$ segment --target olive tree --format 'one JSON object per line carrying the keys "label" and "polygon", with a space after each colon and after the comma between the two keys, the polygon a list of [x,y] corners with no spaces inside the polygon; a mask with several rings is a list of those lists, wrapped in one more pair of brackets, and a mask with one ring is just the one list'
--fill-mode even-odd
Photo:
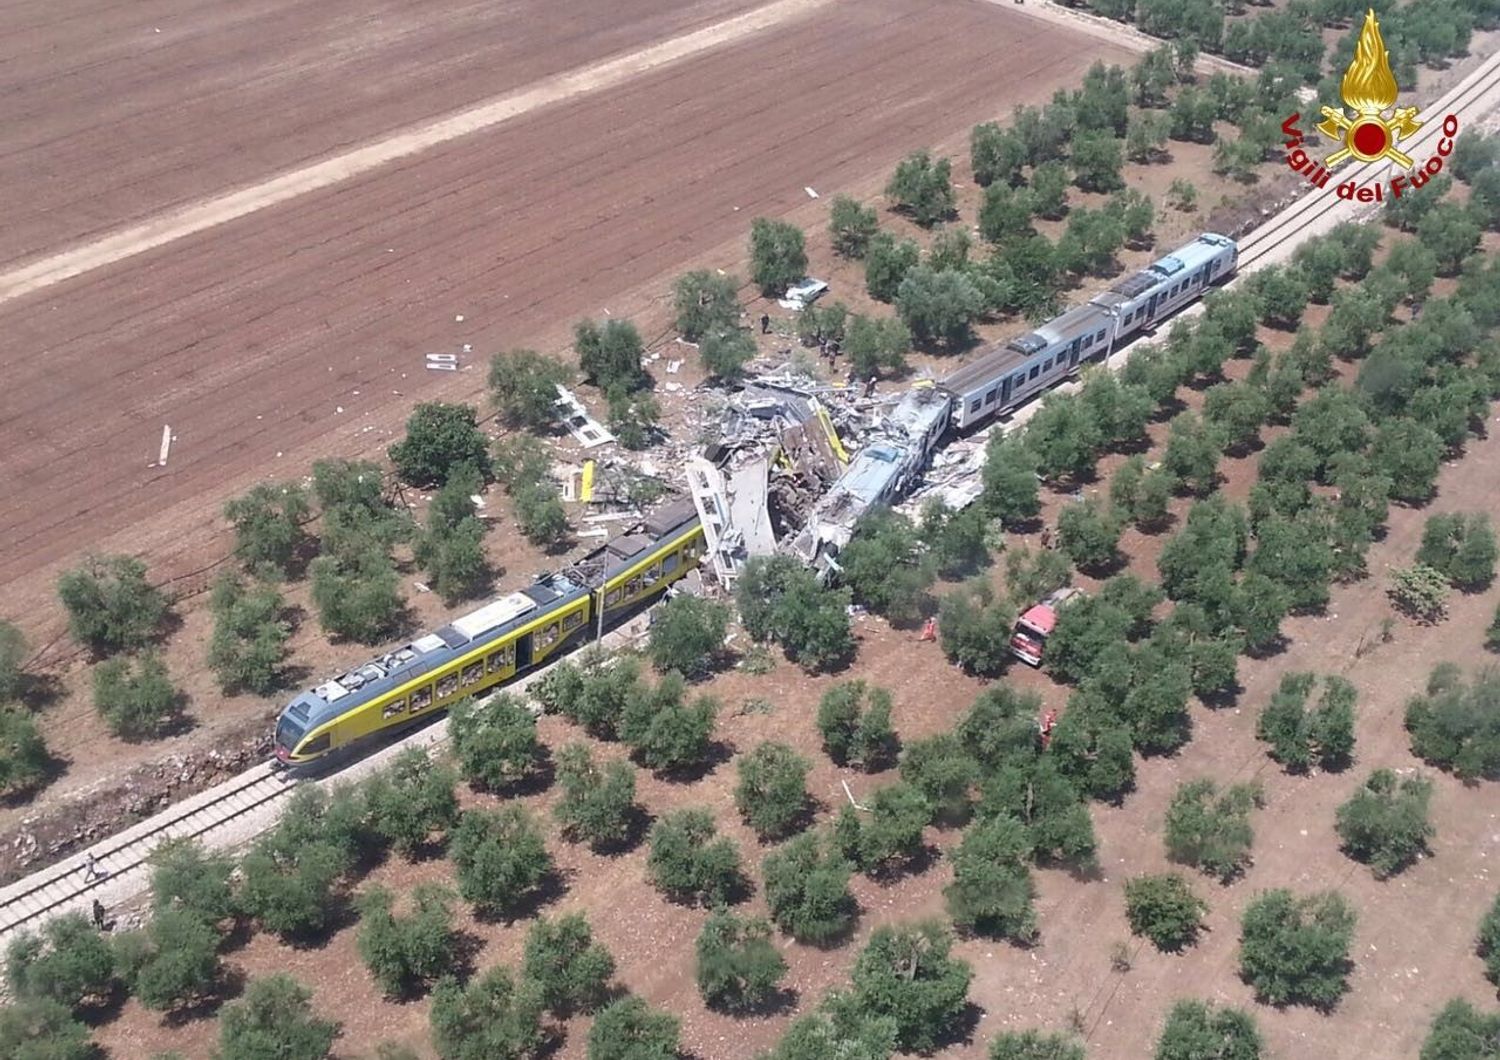
{"label": "olive tree", "polygon": [[1357,860],[1369,864],[1377,879],[1384,879],[1399,872],[1423,853],[1435,831],[1428,818],[1428,808],[1432,791],[1431,781],[1419,776],[1399,778],[1390,769],[1377,769],[1337,811],[1336,829],[1346,853]]}
{"label": "olive tree", "polygon": [[1351,965],[1349,954],[1357,914],[1338,892],[1326,892],[1298,897],[1284,888],[1262,893],[1247,906],[1242,921],[1239,964],[1242,978],[1255,989],[1257,999],[1273,1005],[1304,1004],[1325,1010],[1332,1007],[1347,988],[1347,978]]}
{"label": "olive tree", "polygon": [[793,838],[764,858],[763,871],[766,899],[772,918],[781,929],[800,941],[815,944],[827,943],[844,936],[852,927],[857,906],[848,888],[852,868],[828,840],[811,831]]}
{"label": "olive tree", "polygon": [[611,1003],[599,1011],[589,1032],[587,1060],[675,1060],[679,1053],[680,1021],[670,1014],[653,1010],[645,1001],[633,995],[628,995]]}
{"label": "olive tree", "polygon": [[302,527],[310,512],[305,491],[296,483],[262,483],[225,505],[224,515],[235,530],[236,553],[247,569],[274,575],[289,574],[306,537]]}
{"label": "olive tree", "polygon": [[590,927],[582,914],[574,913],[554,919],[542,918],[533,923],[527,935],[522,969],[525,980],[539,989],[542,1004],[561,1019],[575,1012],[592,1012],[604,1003],[608,995],[608,985],[616,966],[613,957],[602,944],[594,941]]}
{"label": "olive tree", "polygon": [[688,594],[682,594],[669,599],[652,613],[648,651],[654,665],[661,672],[675,670],[690,678],[710,670],[716,656],[722,649],[730,618],[728,608],[719,602]]}
{"label": "olive tree", "polygon": [[357,945],[362,959],[387,996],[399,997],[450,972],[457,958],[457,937],[453,927],[452,892],[446,887],[432,883],[417,885],[412,894],[412,911],[402,918],[393,914],[394,896],[386,887],[374,886],[361,895],[358,903],[361,915]]}
{"label": "olive tree", "polygon": [[599,766],[586,744],[576,743],[563,748],[558,757],[558,779],[563,796],[553,811],[568,838],[587,842],[601,850],[619,849],[631,840],[639,812],[635,802],[635,772],[628,762],[615,760]]}
{"label": "olive tree", "polygon": [[1167,854],[1174,861],[1197,868],[1226,882],[1242,872],[1249,862],[1254,835],[1249,820],[1250,810],[1260,804],[1259,787],[1247,784],[1234,785],[1221,792],[1213,781],[1206,778],[1181,784],[1172,799],[1166,815],[1165,833]]}
{"label": "olive tree", "polygon": [[497,811],[470,810],[463,813],[450,842],[451,854],[457,870],[460,894],[485,915],[503,913],[522,904],[538,890],[553,871],[552,861],[535,820],[524,808],[510,804]]}
{"label": "olive tree", "polygon": [[491,360],[488,376],[488,388],[492,402],[508,426],[535,430],[551,426],[559,417],[557,386],[568,382],[570,373],[564,365],[533,350],[519,349],[495,354]]}
{"label": "olive tree", "polygon": [[820,699],[816,720],[826,753],[837,764],[857,765],[868,771],[880,770],[894,760],[897,747],[897,739],[890,722],[892,699],[888,690],[879,687],[869,688],[862,679],[834,684]]}
{"label": "olive tree", "polygon": [[311,1006],[312,992],[288,975],[278,973],[251,981],[242,999],[225,1006],[220,1021],[220,1057],[224,1060],[262,1060],[268,1056],[282,1060],[321,1060],[328,1054],[339,1028],[337,1023],[317,1018]]}
{"label": "olive tree", "polygon": [[116,657],[98,664],[93,673],[93,698],[97,710],[116,735],[131,741],[144,740],[163,733],[175,724],[182,710],[183,696],[170,680],[164,660],[156,652],[148,652],[136,658]]}
{"label": "olive tree", "polygon": [[763,218],[757,218],[752,221],[750,246],[751,278],[765,296],[779,296],[789,287],[804,278],[807,268],[807,259],[802,231],[790,223]]}
{"label": "olive tree", "polygon": [[711,914],[701,931],[695,945],[697,983],[705,1004],[716,1009],[732,1012],[750,1012],[765,1005],[776,997],[779,985],[787,970],[787,964],[774,944],[770,922],[758,917],[741,917],[719,908]]}
{"label": "olive tree", "polygon": [[650,852],[647,862],[647,873],[653,884],[674,900],[720,906],[735,900],[746,888],[737,847],[731,839],[717,835],[712,815],[708,810],[690,808],[666,814],[654,823],[650,835]]}
{"label": "olive tree", "polygon": [[530,982],[517,983],[507,968],[498,965],[466,985],[450,977],[440,981],[434,990],[430,1016],[433,1046],[442,1060],[532,1060],[545,1042],[540,1022],[543,1006],[541,991]]}
{"label": "olive tree", "polygon": [[736,806],[746,823],[764,840],[784,837],[804,825],[809,796],[805,785],[810,764],[786,744],[764,741],[737,762],[738,781],[734,794]]}
{"label": "olive tree", "polygon": [[1195,895],[1184,879],[1177,873],[1145,875],[1128,880],[1125,887],[1126,915],[1133,934],[1149,938],[1158,949],[1167,952],[1178,951],[1194,942],[1202,926],[1202,920],[1208,905]]}
{"label": "olive tree", "polygon": [[135,557],[120,555],[91,555],[79,566],[63,574],[58,583],[59,597],[68,614],[70,632],[74,638],[100,655],[109,655],[122,650],[142,647],[154,638],[167,611],[167,602],[158,590],[146,582],[146,565]]}
{"label": "olive tree", "polygon": [[480,703],[468,697],[450,708],[450,733],[463,775],[474,785],[485,790],[501,791],[534,775],[542,768],[545,750],[537,735],[535,716],[512,695],[499,694]]}
{"label": "olive tree", "polygon": [[962,841],[952,856],[955,879],[944,891],[950,916],[959,928],[989,937],[1009,939],[1029,945],[1038,934],[1034,904],[1035,888],[1027,861],[1034,845],[1023,824],[1010,816],[998,815],[974,821],[966,830]]}
{"label": "olive tree", "polygon": [[1263,1042],[1253,1017],[1242,1010],[1226,1006],[1215,1006],[1198,999],[1176,1001],[1171,1009],[1154,1054],[1154,1060],[1261,1060]]}
{"label": "olive tree", "polygon": [[388,448],[388,453],[400,478],[410,484],[421,487],[440,486],[461,469],[484,472],[489,468],[488,440],[477,424],[477,411],[473,406],[440,402],[420,403],[408,420],[404,439]]}
{"label": "olive tree", "polygon": [[952,936],[936,922],[930,921],[912,925],[887,926],[877,929],[855,963],[848,1004],[866,1020],[893,1019],[898,1047],[906,1052],[929,1052],[958,1032],[965,1010],[972,969],[965,961],[950,956]]}

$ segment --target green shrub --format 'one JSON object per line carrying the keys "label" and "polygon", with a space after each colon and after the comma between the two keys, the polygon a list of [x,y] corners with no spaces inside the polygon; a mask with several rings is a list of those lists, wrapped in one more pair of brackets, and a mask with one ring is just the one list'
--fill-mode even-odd
{"label": "green shrub", "polygon": [[457,869],[460,894],[483,914],[490,915],[513,910],[526,901],[538,890],[553,871],[553,865],[536,822],[526,810],[516,805],[510,805],[493,812],[474,810],[464,812],[450,842],[451,855]]}
{"label": "green shrub", "polygon": [[558,757],[558,779],[564,794],[553,810],[567,836],[577,841],[584,841],[601,850],[616,849],[624,845],[632,834],[638,810],[635,803],[635,772],[629,763],[617,760],[598,767],[586,745],[573,744],[563,748]]}
{"label": "green shrub", "polygon": [[814,833],[805,833],[790,840],[765,858],[763,870],[766,897],[772,918],[781,929],[800,941],[815,944],[828,943],[844,935],[851,929],[856,909],[854,899],[848,888],[852,867],[825,839]]}
{"label": "green shrub", "polygon": [[484,790],[502,791],[537,774],[542,767],[545,751],[537,735],[535,717],[513,696],[503,693],[491,697],[481,704],[468,697],[450,708],[450,733],[463,775],[474,785]]}
{"label": "green shrub", "polygon": [[1257,724],[1257,737],[1268,743],[1270,756],[1292,772],[1302,772],[1316,765],[1329,770],[1343,769],[1350,763],[1354,742],[1354,704],[1356,693],[1353,685],[1343,678],[1331,676],[1324,677],[1323,693],[1315,709],[1308,709],[1306,702],[1318,678],[1311,673],[1291,673],[1283,675],[1277,691],[1262,712]]}
{"label": "green shrub", "polygon": [[642,1000],[634,995],[628,995],[604,1007],[596,1017],[588,1038],[588,1060],[676,1060],[679,1050],[680,1022],[670,1014],[655,1011]]}
{"label": "green shrub", "polygon": [[1263,1044],[1253,1017],[1239,1009],[1228,1007],[1217,1007],[1198,1000],[1183,1000],[1175,1003],[1169,1014],[1154,1055],[1155,1060],[1260,1060]]}
{"label": "green shrub", "polygon": [[891,1018],[895,1022],[898,1048],[908,1052],[930,1052],[957,1033],[965,1010],[972,971],[968,963],[950,956],[951,938],[939,924],[930,921],[914,925],[878,927],[856,961],[852,974],[851,1007],[866,1019]]}
{"label": "green shrub", "polygon": [[1496,1060],[1500,1055],[1494,1044],[1500,1040],[1500,1013],[1481,1014],[1466,1000],[1454,999],[1445,1006],[1434,1019],[1420,1054],[1420,1060]]}
{"label": "green shrub", "polygon": [[216,621],[208,652],[208,661],[218,678],[221,691],[228,693],[247,691],[266,696],[284,683],[281,665],[285,656],[285,643],[290,634],[289,626],[282,618],[286,605],[280,594],[268,584],[247,589],[234,575],[224,575],[216,585],[210,602]]}
{"label": "green shrub", "polygon": [[1011,939],[1029,945],[1038,935],[1034,905],[1035,888],[1027,861],[1032,851],[1031,839],[1022,823],[1005,815],[977,820],[966,829],[962,842],[953,854],[954,880],[944,891],[950,915],[958,928],[991,937]]}
{"label": "green shrub", "polygon": [[668,600],[652,614],[648,652],[656,668],[662,672],[675,670],[690,678],[707,672],[712,666],[715,657],[722,649],[730,618],[727,606],[715,601],[683,593]]}
{"label": "green shrub", "polygon": [[114,941],[119,970],[135,997],[148,1009],[164,1011],[194,1004],[212,995],[219,985],[220,965],[218,954],[220,939],[214,928],[197,911],[184,908],[164,908],[155,913],[146,931],[121,935]]}
{"label": "green shrub", "polygon": [[1497,898],[1481,922],[1477,942],[1477,953],[1485,961],[1486,977],[1497,986],[1500,986],[1500,894]]}
{"label": "green shrub", "polygon": [[47,778],[52,762],[52,757],[30,714],[20,707],[0,707],[0,792],[9,795],[19,794],[36,788]]}
{"label": "green shrub", "polygon": [[1004,1032],[991,1040],[988,1056],[989,1060],[1085,1060],[1084,1045],[1071,1037],[1056,1033],[1045,1034],[1034,1029],[1022,1032]]}
{"label": "green shrub", "polygon": [[568,382],[570,374],[565,366],[533,350],[519,349],[513,351],[497,353],[491,359],[488,377],[488,386],[491,399],[504,421],[511,427],[535,429],[548,427],[558,419],[558,385]]}
{"label": "green shrub", "polygon": [[337,1023],[316,1018],[311,1007],[312,992],[286,974],[276,974],[251,981],[242,999],[226,1006],[220,1020],[220,1057],[224,1060],[261,1060],[266,1057],[275,1057],[279,1060],[322,1060],[330,1050],[339,1028]]}
{"label": "green shrub", "polygon": [[426,845],[436,833],[446,833],[456,825],[458,818],[458,804],[455,789],[457,775],[447,764],[433,762],[424,748],[412,747],[401,752],[389,767],[370,776],[364,783],[364,795],[370,814],[370,828],[408,857]]}
{"label": "green shrub", "polygon": [[199,916],[207,923],[215,924],[235,915],[236,906],[231,880],[235,867],[234,860],[225,854],[208,852],[195,839],[171,838],[162,841],[153,849],[149,861],[152,867],[152,907],[157,914],[173,908],[182,909]]}
{"label": "green shrub", "polygon": [[1465,780],[1500,778],[1500,671],[1481,668],[1467,685],[1453,664],[1444,664],[1432,670],[1425,693],[1409,700],[1405,713],[1405,726],[1411,736],[1411,750],[1416,756]]}
{"label": "green shrub", "polygon": [[869,771],[876,771],[888,765],[895,757],[897,740],[890,723],[892,700],[888,690],[878,687],[868,688],[862,680],[834,684],[820,699],[816,723],[822,736],[824,750],[836,764],[855,765]]}
{"label": "green shrub", "polygon": [[88,1027],[74,1019],[65,1005],[48,1000],[21,1002],[0,1007],[0,1053],[21,1060],[93,1060],[98,1051],[91,1040]]}
{"label": "green shrub", "polygon": [[25,930],[10,942],[5,955],[6,981],[16,996],[26,1000],[48,1000],[76,1007],[105,998],[113,988],[115,976],[115,956],[106,940],[82,913],[68,913],[46,922],[38,935]]}
{"label": "green shrub", "polygon": [[477,425],[477,411],[473,406],[440,402],[426,402],[418,405],[407,421],[405,438],[388,448],[388,454],[400,478],[407,483],[421,487],[440,486],[462,468],[483,473],[489,469],[488,441]]}

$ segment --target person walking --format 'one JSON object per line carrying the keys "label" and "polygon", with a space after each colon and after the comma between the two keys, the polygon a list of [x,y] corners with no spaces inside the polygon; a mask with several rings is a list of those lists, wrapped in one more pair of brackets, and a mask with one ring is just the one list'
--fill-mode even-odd
{"label": "person walking", "polygon": [[768,334],[770,331],[770,321],[769,314],[763,314],[760,320],[762,334]]}
{"label": "person walking", "polygon": [[86,853],[85,870],[85,882],[91,882],[96,879],[102,878],[102,873],[98,870],[96,858],[92,851]]}

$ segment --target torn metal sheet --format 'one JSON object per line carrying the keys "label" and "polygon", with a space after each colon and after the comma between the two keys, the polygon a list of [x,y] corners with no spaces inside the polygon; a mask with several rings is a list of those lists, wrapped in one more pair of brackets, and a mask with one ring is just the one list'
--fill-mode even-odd
{"label": "torn metal sheet", "polygon": [[614,436],[595,420],[574,394],[561,384],[555,385],[560,398],[555,403],[562,411],[562,421],[567,430],[587,449],[614,442]]}

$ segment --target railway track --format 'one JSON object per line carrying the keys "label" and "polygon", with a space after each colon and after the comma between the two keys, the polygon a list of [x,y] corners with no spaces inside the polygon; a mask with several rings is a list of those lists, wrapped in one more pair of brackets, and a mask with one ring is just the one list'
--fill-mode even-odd
{"label": "railway track", "polygon": [[[165,839],[192,838],[219,849],[247,840],[274,821],[278,807],[302,782],[264,763],[218,785],[75,855],[0,890],[0,948],[18,932],[63,913],[87,910],[96,898],[110,908],[149,890],[149,855]],[[1309,191],[1241,239],[1240,270],[1244,272],[1269,263],[1291,242],[1315,235],[1377,207],[1335,198],[1331,186],[1353,179],[1358,186],[1374,180],[1388,181],[1389,164],[1352,165],[1338,170],[1327,189]],[[1492,55],[1436,101],[1422,108],[1423,127],[1400,146],[1420,164],[1435,153],[1446,114],[1460,115],[1460,135],[1471,129],[1476,116],[1500,104],[1500,55]],[[445,719],[351,764],[335,778],[347,779],[378,768],[406,746],[440,743],[446,736]],[[634,635],[638,628],[635,621],[605,637],[606,645]],[[1113,366],[1122,361],[1139,342],[1109,358]],[[90,854],[102,874],[90,878],[87,869]],[[509,692],[524,689],[539,673],[509,687]],[[1023,423],[1030,415],[1017,415],[1006,428]],[[1305,115],[1300,125],[1310,131],[1311,123]],[[1040,402],[1034,400],[1025,411],[1033,412]],[[1202,310],[1200,302],[1183,315]]]}
{"label": "railway track", "polygon": [[[148,857],[163,840],[185,838],[201,839],[231,822],[287,797],[296,785],[285,773],[273,771],[269,764],[262,764],[180,803],[80,853],[0,890],[0,947],[7,943],[11,934],[30,923],[72,911],[86,911],[94,899],[115,898],[123,886],[144,888],[148,882]],[[88,877],[88,856],[94,857],[99,874]]]}

